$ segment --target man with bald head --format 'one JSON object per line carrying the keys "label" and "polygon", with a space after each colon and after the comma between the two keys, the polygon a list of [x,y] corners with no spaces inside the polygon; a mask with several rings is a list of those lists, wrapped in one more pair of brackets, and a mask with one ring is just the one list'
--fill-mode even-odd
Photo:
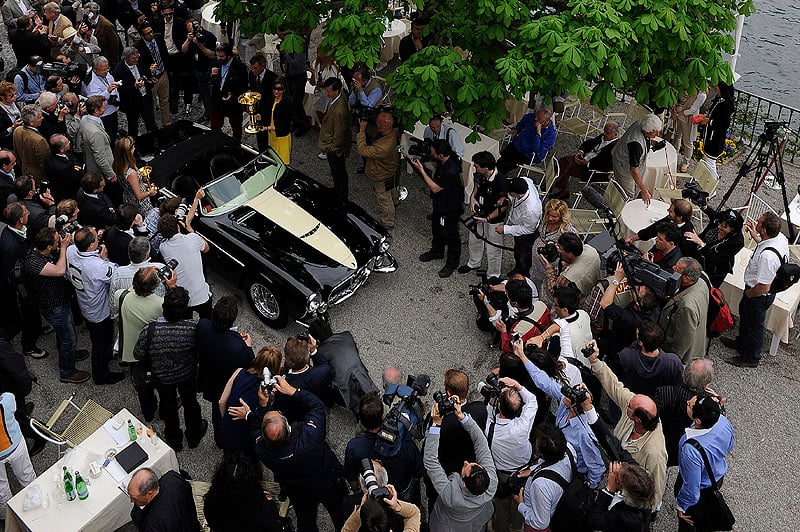
{"label": "man with bald head", "polygon": [[[293,504],[298,521],[297,532],[316,531],[318,505],[323,503],[338,531],[344,522],[341,512],[341,503],[347,492],[343,467],[325,440],[326,434],[326,414],[324,404],[311,392],[293,387],[281,376],[277,376],[273,392],[267,392],[260,386],[258,391],[259,403],[254,410],[240,399],[242,406],[229,408],[229,412],[234,419],[248,419],[254,441],[254,454],[273,472],[274,477]],[[281,412],[267,409],[268,402],[271,409],[276,394],[305,412],[304,421],[291,424]]]}
{"label": "man with bald head", "polygon": [[135,472],[128,483],[127,490],[130,500],[134,505],[131,511],[131,519],[138,530],[152,530],[182,532],[195,532],[200,530],[196,509],[191,488],[187,481],[176,471],[168,471],[159,479],[156,473],[150,468],[141,468]]}
{"label": "man with bald head", "polygon": [[625,412],[614,429],[613,434],[620,442],[623,448],[643,467],[652,475],[655,488],[655,493],[653,511],[659,507],[663,495],[666,476],[667,453],[665,440],[656,404],[650,397],[640,394],[635,394],[625,387],[607,365],[600,360],[596,343],[593,339],[586,345],[595,348],[589,358],[592,371],[599,380],[609,397]]}
{"label": "man with bald head", "polygon": [[64,199],[75,199],[83,177],[85,173],[83,165],[73,154],[69,138],[62,134],[56,134],[49,137],[50,151],[44,162],[45,174],[50,183],[51,192],[56,203]]}
{"label": "man with bald head", "polygon": [[366,132],[368,124],[365,120],[360,121],[359,131],[356,136],[358,154],[365,159],[365,174],[372,182],[379,206],[381,226],[390,230],[395,224],[395,207],[399,202],[396,179],[399,164],[398,143],[398,132],[394,125],[394,119],[390,113],[380,113],[376,119],[376,125],[380,136],[368,144]]}

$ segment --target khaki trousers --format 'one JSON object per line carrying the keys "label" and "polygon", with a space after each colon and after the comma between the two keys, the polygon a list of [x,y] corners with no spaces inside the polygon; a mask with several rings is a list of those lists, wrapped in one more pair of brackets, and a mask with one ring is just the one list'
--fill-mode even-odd
{"label": "khaki trousers", "polygon": [[393,185],[393,179],[373,182],[373,189],[376,195],[380,214],[380,220],[382,225],[387,228],[395,227],[395,204],[399,202],[397,189],[394,185],[391,189],[386,189],[387,185]]}
{"label": "khaki trousers", "polygon": [[170,125],[172,122],[171,115],[169,109],[169,79],[166,73],[163,73],[153,86],[152,93],[154,102],[154,111],[156,104],[159,108],[161,117],[162,127]]}

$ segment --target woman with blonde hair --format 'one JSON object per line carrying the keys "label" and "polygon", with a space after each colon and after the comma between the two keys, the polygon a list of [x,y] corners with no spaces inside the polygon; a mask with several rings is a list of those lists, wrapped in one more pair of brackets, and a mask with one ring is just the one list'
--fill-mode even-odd
{"label": "woman with blonde hair", "polygon": [[17,97],[17,91],[16,87],[13,83],[6,81],[0,81],[0,147],[9,150],[13,150],[13,130],[22,125],[21,114],[20,110],[15,104]]}
{"label": "woman with blonde hair", "polygon": [[[549,243],[555,244],[561,234],[568,232],[577,233],[577,229],[570,223],[569,209],[567,205],[563,200],[556,199],[552,199],[546,203],[543,213],[543,217],[539,229],[539,236],[533,244],[533,254],[538,256],[538,248],[542,247]],[[542,284],[545,279],[545,269],[540,260],[534,260],[532,265],[531,274],[531,278],[541,291]]]}
{"label": "woman with blonde hair", "polygon": [[157,188],[148,186],[141,178],[134,155],[135,147],[135,139],[128,135],[117,140],[114,150],[114,160],[112,164],[112,168],[117,176],[123,190],[123,202],[128,202],[136,204],[143,219],[153,207],[150,198],[157,193]]}
{"label": "woman with blonde hair", "polygon": [[249,432],[249,426],[246,421],[232,417],[229,408],[234,407],[240,407],[242,401],[249,405],[258,404],[258,389],[263,381],[265,367],[272,376],[278,375],[281,370],[283,356],[280,347],[270,345],[261,348],[256,355],[250,368],[246,369],[239,368],[235,370],[226,385],[218,402],[218,406],[222,417],[218,428],[215,434],[215,441],[220,448],[226,451],[239,450],[252,453],[252,445]]}

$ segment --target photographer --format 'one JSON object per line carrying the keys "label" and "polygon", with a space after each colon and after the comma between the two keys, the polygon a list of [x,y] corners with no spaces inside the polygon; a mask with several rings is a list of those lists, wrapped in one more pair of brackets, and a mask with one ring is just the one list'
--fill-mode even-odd
{"label": "photographer", "polygon": [[566,286],[573,283],[578,289],[582,303],[590,295],[592,288],[600,278],[600,258],[596,249],[589,245],[584,245],[579,236],[574,233],[566,232],[559,236],[556,244],[560,259],[557,272],[555,267],[550,263],[546,257],[539,255],[546,272],[548,295],[552,293],[555,286]]}
{"label": "photographer", "polygon": [[473,214],[474,225],[469,232],[468,239],[469,258],[466,264],[460,266],[457,271],[463,275],[479,268],[485,251],[487,258],[487,276],[492,277],[500,277],[502,268],[503,240],[502,235],[496,232],[496,228],[503,221],[507,210],[507,206],[502,205],[508,193],[508,182],[504,176],[497,171],[495,157],[488,151],[483,151],[475,154],[472,159],[475,168],[474,185],[469,200],[470,210]]}
{"label": "photographer", "polygon": [[65,135],[67,131],[65,121],[65,117],[69,110],[67,107],[59,104],[58,97],[52,92],[45,91],[39,95],[36,103],[41,109],[43,118],[41,123],[38,128],[39,133],[46,139],[51,139],[52,135],[57,134]]}
{"label": "photographer", "polygon": [[212,314],[212,303],[210,287],[206,281],[203,269],[202,254],[207,253],[209,249],[208,242],[193,231],[189,222],[182,225],[187,231],[186,235],[182,233],[177,217],[171,214],[165,214],[159,219],[158,230],[164,238],[158,249],[165,262],[174,259],[179,263],[176,268],[177,284],[187,289],[190,296],[189,306],[191,311],[196,311],[200,318],[210,319]]}
{"label": "photographer", "polygon": [[118,131],[118,113],[120,102],[119,86],[123,85],[110,74],[110,60],[101,55],[94,58],[92,70],[82,91],[87,98],[94,96],[104,96],[106,104],[98,115],[94,115],[87,105],[87,111],[94,116],[99,116],[109,137],[108,140],[110,145],[115,144]]}
{"label": "photographer", "polygon": [[108,230],[105,235],[104,242],[108,250],[108,256],[110,261],[114,262],[120,266],[127,266],[130,262],[128,251],[129,244],[136,236],[146,237],[148,233],[144,225],[141,214],[139,214],[137,205],[130,203],[123,203],[116,212],[116,224]]}
{"label": "photographer", "polygon": [[650,512],[654,490],[653,478],[646,469],[636,464],[615,462],[610,464],[607,487],[599,492],[597,498],[592,503],[590,514],[589,523],[593,530],[604,532],[640,532],[644,530],[648,530],[651,519]]}
{"label": "photographer", "polygon": [[[645,228],[625,239],[626,245],[632,245],[637,241],[646,241],[656,237],[661,223],[668,222],[674,223],[677,227],[681,235],[695,231],[692,221],[693,208],[691,203],[685,199],[681,198],[673,198],[670,203],[668,210],[667,216],[651,224]],[[682,256],[690,256],[694,255],[697,248],[696,243],[687,237],[678,240],[677,244],[681,251]]]}
{"label": "photographer", "polygon": [[78,209],[78,220],[83,226],[92,225],[102,232],[110,228],[116,221],[116,210],[112,201],[104,192],[106,181],[100,173],[87,173],[81,180],[81,186],[78,192],[76,200]]}
{"label": "photographer", "polygon": [[[77,132],[80,126],[80,119],[86,112],[86,108],[75,92],[69,92],[62,95],[61,99],[61,103],[68,107],[69,111],[65,117],[65,122],[67,130],[67,137],[73,142],[76,138]],[[76,152],[74,155],[78,155]]]}
{"label": "photographer", "polygon": [[514,237],[514,250],[515,266],[514,270],[526,276],[530,275],[532,260],[532,245],[539,235],[538,227],[540,223],[542,214],[542,203],[537,190],[531,179],[518,177],[510,181],[508,194],[510,205],[508,217],[505,224],[499,224],[495,229],[495,233],[511,235]]}
{"label": "photographer", "polygon": [[122,85],[119,89],[120,97],[120,110],[126,115],[127,128],[130,135],[137,139],[139,135],[139,122],[140,116],[148,132],[158,129],[154,117],[152,92],[153,84],[150,72],[144,68],[140,68],[140,52],[136,47],[124,47],[122,54],[122,61],[113,68],[113,77],[121,81]]}
{"label": "photographer", "polygon": [[665,441],[655,402],[650,397],[640,394],[635,394],[624,386],[605,363],[600,360],[596,344],[593,340],[587,346],[593,346],[593,351],[589,359],[593,373],[597,376],[609,398],[625,412],[615,427],[613,433],[617,440],[621,441],[622,449],[628,452],[632,458],[652,475],[654,484],[654,496],[652,508],[655,512],[660,507],[666,479],[667,454]]}
{"label": "photographer", "polygon": [[365,174],[372,182],[372,187],[375,193],[379,207],[381,224],[384,228],[391,229],[395,224],[395,207],[399,202],[396,179],[399,162],[397,147],[398,143],[398,132],[394,125],[394,117],[389,113],[379,113],[375,122],[380,136],[368,144],[366,132],[368,124],[365,120],[360,120],[358,133],[356,135],[357,150],[359,154],[365,161]]}
{"label": "photographer", "polygon": [[663,222],[658,225],[657,232],[654,245],[650,252],[644,254],[644,258],[651,261],[665,271],[670,272],[681,257],[681,251],[677,243],[684,238],[674,224],[670,222]]}
{"label": "photographer", "polygon": [[543,346],[544,342],[555,335],[559,336],[559,352],[562,359],[573,358],[585,364],[589,363],[581,350],[592,337],[591,324],[588,314],[582,309],[578,309],[578,293],[576,288],[572,286],[557,286],[554,290],[554,310],[556,317],[553,323],[546,328],[541,334],[530,339],[529,342],[539,347]]}
{"label": "photographer", "polygon": [[445,264],[438,272],[440,278],[448,278],[459,265],[461,253],[461,245],[458,225],[463,203],[463,186],[460,179],[461,169],[460,160],[454,155],[448,142],[440,139],[431,144],[431,154],[436,162],[436,169],[433,178],[429,176],[420,159],[414,158],[410,160],[412,166],[416,169],[431,192],[433,211],[431,219],[432,234],[431,249],[418,257],[421,262],[444,258],[445,247],[447,247],[447,256]]}
{"label": "photographer", "polygon": [[[494,322],[495,329],[500,332],[500,346],[503,351],[512,351],[511,340],[516,333],[524,341],[541,332],[543,324],[550,324],[549,311],[545,309],[544,314],[533,306],[533,292],[526,281],[514,280],[506,283],[505,290],[508,297],[508,303],[515,312],[509,314],[506,320],[498,319]],[[482,291],[478,291],[478,298],[486,305],[487,311],[490,315],[497,316],[497,312],[486,298]]]}
{"label": "photographer", "polygon": [[91,26],[84,21],[80,21],[72,32],[68,30],[65,34],[64,42],[60,50],[61,54],[69,58],[71,62],[81,66],[85,72],[92,66],[95,56],[101,52],[97,39],[93,34]]}
{"label": "photographer", "polygon": [[84,175],[84,167],[75,157],[71,150],[71,143],[68,137],[62,134],[56,134],[50,137],[50,151],[44,161],[45,176],[50,183],[52,196],[57,203],[63,200],[76,198],[81,181]]}
{"label": "photographer", "polygon": [[499,346],[500,340],[499,331],[496,330],[494,325],[497,320],[516,317],[517,309],[508,301],[506,286],[508,282],[516,280],[526,282],[532,291],[532,301],[536,301],[538,297],[538,292],[534,283],[528,278],[517,272],[510,272],[507,279],[502,281],[495,277],[487,278],[482,276],[480,285],[470,285],[470,292],[478,313],[476,324],[481,331],[496,333],[492,343]]}
{"label": "photographer", "polygon": [[383,402],[379,392],[371,392],[362,397],[359,406],[359,420],[366,430],[365,434],[351,439],[347,444],[345,452],[344,465],[345,478],[349,481],[353,490],[358,491],[358,476],[362,460],[366,458],[380,461],[388,475],[388,481],[399,488],[397,497],[404,501],[419,504],[421,500],[420,481],[424,471],[421,453],[408,431],[403,433],[398,452],[391,456],[384,456],[376,451],[375,446],[384,417]]}
{"label": "photographer", "polygon": [[529,437],[532,429],[538,406],[535,396],[514,379],[503,377],[498,380],[500,385],[499,394],[490,399],[487,408],[491,417],[485,431],[497,471],[499,489],[493,500],[494,512],[492,519],[493,530],[507,531],[510,525],[515,530],[521,529],[523,522],[522,516],[517,511],[517,506],[511,496],[518,490],[502,488],[509,486],[509,480],[518,471],[530,463],[532,449]]}
{"label": "photographer", "polygon": [[[150,258],[150,244],[146,237],[136,236],[127,244],[127,249],[128,265],[118,267],[112,276],[111,280],[110,293],[114,296],[118,290],[131,288],[133,279],[135,275],[140,269],[152,266],[160,270],[166,266],[159,262],[152,262]],[[118,298],[112,297],[111,307],[112,317],[116,318],[119,312],[116,301],[114,301]],[[154,288],[156,296],[163,297],[165,293],[165,287],[162,283]]]}
{"label": "photographer", "polygon": [[431,413],[432,423],[425,441],[424,456],[424,463],[427,474],[439,497],[430,513],[429,525],[431,530],[460,530],[464,532],[478,532],[484,530],[493,513],[491,501],[497,489],[497,478],[496,469],[486,440],[477,423],[469,416],[462,412],[460,402],[456,401],[453,405],[456,418],[471,437],[476,457],[476,462],[469,462],[465,460],[460,471],[448,475],[438,460],[442,419],[439,413],[438,403],[433,405]]}
{"label": "photographer", "polygon": [[580,385],[573,387],[560,385],[543,371],[531,362],[525,355],[522,340],[513,343],[513,352],[523,363],[528,373],[537,387],[558,403],[558,408],[556,416],[556,426],[562,430],[566,438],[575,448],[577,469],[580,474],[587,476],[589,488],[596,489],[606,469],[600,450],[598,441],[590,425],[598,420],[598,416],[593,405],[592,397],[585,385]]}
{"label": "photographer", "polygon": [[[324,404],[310,392],[292,386],[279,374],[275,379],[274,389],[269,391],[261,385],[258,390],[258,404],[254,412],[243,400],[242,406],[229,408],[229,413],[236,419],[245,419],[249,422],[256,455],[273,474],[283,493],[288,496],[295,510],[298,532],[316,531],[318,504],[323,504],[337,529],[341,528],[344,520],[341,511],[342,500],[347,494],[347,488],[343,476],[342,466],[326,441],[326,417]],[[268,404],[278,396],[283,397],[305,413],[303,421],[291,423],[278,410],[267,411]]]}
{"label": "photographer", "polygon": [[197,86],[204,110],[201,120],[208,120],[211,112],[211,91],[209,81],[209,73],[211,62],[215,60],[216,37],[213,33],[203,30],[198,20],[188,19],[185,24],[187,33],[186,39],[181,45],[181,51],[190,62],[197,81]]}
{"label": "photographer", "polygon": [[[41,228],[50,226],[52,227],[51,219],[53,218],[52,212],[54,212],[54,201],[50,193],[49,185],[46,181],[41,183],[29,176],[24,176],[17,179],[14,185],[14,194],[19,202],[25,206],[28,210],[28,216],[26,224],[28,231],[28,239],[32,241],[35,236]],[[38,187],[37,184],[44,185]]]}
{"label": "photographer", "polygon": [[392,497],[379,500],[372,498],[365,492],[360,506],[356,508],[344,524],[341,532],[357,532],[363,530],[370,532],[390,532],[394,530],[400,532],[400,529],[390,528],[390,518],[387,514],[387,509],[403,519],[402,531],[417,532],[420,528],[420,510],[416,505],[406,502],[399,502],[396,489],[390,483],[386,487]]}

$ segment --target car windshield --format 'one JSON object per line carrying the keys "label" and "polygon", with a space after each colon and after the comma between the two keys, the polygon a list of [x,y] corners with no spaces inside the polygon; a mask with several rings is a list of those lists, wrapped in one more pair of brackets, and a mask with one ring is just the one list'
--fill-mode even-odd
{"label": "car windshield", "polygon": [[212,181],[204,186],[207,202],[213,207],[207,214],[216,215],[231,211],[241,205],[272,187],[284,173],[286,169],[285,165],[273,150],[268,149],[243,166]]}

